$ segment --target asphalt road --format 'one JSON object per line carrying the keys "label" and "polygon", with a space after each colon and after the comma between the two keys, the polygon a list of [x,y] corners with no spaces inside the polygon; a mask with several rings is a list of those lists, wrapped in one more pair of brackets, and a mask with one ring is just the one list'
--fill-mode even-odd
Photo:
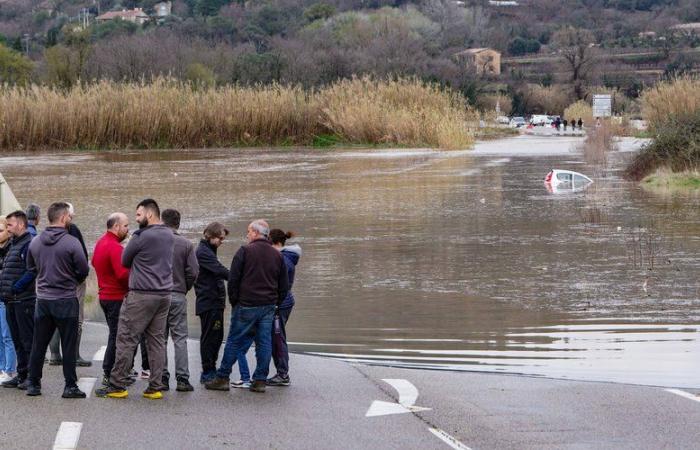
{"label": "asphalt road", "polygon": [[[618,449],[699,448],[700,402],[696,401],[693,392],[671,392],[662,388],[555,380],[505,375],[374,367],[297,354],[291,356],[292,386],[271,388],[263,395],[233,388],[230,392],[209,392],[197,383],[192,393],[167,392],[163,400],[148,400],[140,397],[147,381],[137,380],[127,399],[104,399],[93,396],[84,400],[61,400],[63,384],[60,367],[46,367],[41,397],[32,398],[15,389],[0,389],[0,448],[9,449],[77,448],[96,449],[326,448],[415,448],[528,449],[613,448]],[[107,330],[101,324],[88,324],[84,335],[83,356],[95,354],[106,342]],[[193,381],[197,382],[200,371],[197,341],[190,342],[190,369]],[[77,369],[84,383],[101,376],[101,363],[96,361],[93,367]]]}

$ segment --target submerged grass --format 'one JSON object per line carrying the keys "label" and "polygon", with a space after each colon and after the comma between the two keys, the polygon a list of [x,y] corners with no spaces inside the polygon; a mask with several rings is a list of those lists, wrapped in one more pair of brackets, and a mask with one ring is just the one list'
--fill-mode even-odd
{"label": "submerged grass", "polygon": [[461,96],[415,79],[377,80],[366,77],[342,81],[316,91],[308,91],[296,86],[262,85],[250,87],[230,86],[202,89],[170,79],[158,79],[148,83],[119,83],[104,81],[63,91],[43,86],[32,86],[28,88],[6,87],[0,89],[0,149],[73,148],[173,148],[275,145],[313,145],[324,147],[342,142],[447,148],[466,148],[474,142],[464,124],[471,114]]}

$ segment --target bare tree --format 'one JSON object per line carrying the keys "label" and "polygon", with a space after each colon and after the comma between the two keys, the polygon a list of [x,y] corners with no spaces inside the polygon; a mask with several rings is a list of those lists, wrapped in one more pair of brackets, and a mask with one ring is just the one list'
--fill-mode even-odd
{"label": "bare tree", "polygon": [[594,35],[588,30],[569,26],[561,29],[555,33],[552,39],[552,44],[559,52],[564,60],[566,70],[569,74],[569,79],[573,86],[574,93],[577,99],[583,99],[585,95],[584,83],[587,79],[592,68],[595,57],[594,44]]}

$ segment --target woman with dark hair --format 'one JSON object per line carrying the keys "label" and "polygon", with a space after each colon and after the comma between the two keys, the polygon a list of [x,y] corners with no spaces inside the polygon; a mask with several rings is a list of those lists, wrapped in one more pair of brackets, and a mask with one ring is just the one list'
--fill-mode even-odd
{"label": "woman with dark hair", "polygon": [[289,283],[289,291],[287,296],[278,309],[279,322],[278,335],[276,330],[277,326],[273,327],[273,348],[272,352],[274,364],[278,373],[273,377],[267,380],[267,385],[274,386],[287,386],[290,384],[289,369],[289,360],[286,333],[286,325],[295,302],[292,290],[295,274],[295,268],[302,254],[301,246],[295,244],[286,246],[286,241],[294,236],[293,232],[285,232],[279,229],[274,229],[270,231],[270,239],[274,247],[281,252],[287,267]]}

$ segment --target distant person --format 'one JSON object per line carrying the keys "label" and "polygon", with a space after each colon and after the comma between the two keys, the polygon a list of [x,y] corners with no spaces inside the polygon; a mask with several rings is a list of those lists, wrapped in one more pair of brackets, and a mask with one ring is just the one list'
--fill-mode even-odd
{"label": "distant person", "polygon": [[571,119],[570,122],[572,129],[572,131],[575,131],[576,127],[576,123],[575,119]]}
{"label": "distant person", "polygon": [[201,325],[200,352],[202,367],[200,383],[213,380],[216,375],[216,365],[223,338],[224,313],[226,297],[225,282],[229,277],[229,270],[218,261],[217,250],[230,232],[220,222],[212,222],[204,229],[203,236],[196,250],[196,255],[199,267],[199,273],[194,285],[196,295],[195,312],[200,319]]}
{"label": "distant person", "polygon": [[285,246],[287,240],[295,235],[293,232],[285,232],[280,229],[273,229],[270,233],[270,239],[274,248],[280,252],[284,259],[286,265],[289,283],[289,289],[285,298],[279,306],[278,310],[279,322],[279,330],[273,330],[272,343],[272,355],[277,374],[273,377],[267,380],[267,385],[274,386],[287,386],[290,384],[289,369],[289,358],[286,331],[286,325],[291,314],[295,301],[292,289],[295,276],[295,268],[302,254],[301,246],[295,244],[293,245]]}
{"label": "distant person", "polygon": [[63,369],[65,384],[62,398],[85,398],[86,394],[77,387],[76,362],[79,328],[79,305],[77,295],[77,287],[83,283],[89,272],[89,265],[83,249],[78,239],[68,234],[67,228],[70,222],[69,205],[63,202],[52,203],[48,210],[48,218],[49,226],[30,244],[27,259],[27,269],[36,274],[36,310],[34,318],[34,339],[31,353],[29,383],[26,395],[33,396],[41,395],[41,383],[45,353],[48,345],[56,329],[60,331],[61,345],[64,350]]}
{"label": "distant person", "polygon": [[[0,383],[11,380],[16,374],[16,356],[11,334],[7,320],[6,307],[4,302],[0,301]],[[2,272],[3,262],[10,248],[10,234],[7,228],[7,221],[4,217],[0,217],[0,277]]]}
{"label": "distant person", "polygon": [[30,203],[26,206],[25,212],[27,216],[28,224],[28,230],[32,236],[32,237],[36,237],[38,233],[38,229],[37,228],[39,224],[41,211],[40,206],[34,203]]}
{"label": "distant person", "polygon": [[172,268],[173,288],[167,320],[165,338],[166,343],[165,350],[164,366],[162,380],[165,390],[169,390],[169,377],[167,351],[167,339],[169,334],[173,339],[175,366],[176,390],[182,392],[194,391],[193,387],[189,381],[188,353],[187,342],[188,336],[187,313],[187,301],[186,294],[193,286],[198,275],[199,269],[194,245],[189,240],[178,233],[181,219],[180,213],[174,209],[167,209],[162,212],[163,224],[171,228],[174,238]]}
{"label": "distant person", "polygon": [[578,127],[581,131],[583,128],[583,122],[581,118],[579,118],[578,121]]}
{"label": "distant person", "polygon": [[[82,328],[84,320],[84,301],[86,293],[86,284],[84,281],[77,287],[77,296],[79,303],[79,316],[77,342],[75,349],[76,353],[76,365],[83,367],[90,367],[93,362],[83,359],[80,355],[80,345],[82,333]],[[84,239],[80,230],[73,222],[75,215],[74,207],[71,203],[67,202],[69,213],[68,233],[78,240],[84,253],[86,260],[89,260],[87,248],[85,244]],[[49,365],[60,365],[62,361],[59,334],[58,328],[50,342],[50,349],[51,355],[49,361]]]}
{"label": "distant person", "polygon": [[600,118],[596,118],[596,123],[595,127],[598,128],[602,127],[601,126],[601,122]]}
{"label": "distant person", "polygon": [[107,230],[101,238],[96,242],[92,259],[92,263],[97,277],[98,289],[98,299],[108,327],[108,340],[102,365],[103,373],[102,383],[107,386],[115,360],[117,332],[120,312],[124,299],[128,291],[129,269],[121,264],[123,249],[122,243],[128,234],[129,220],[125,214],[117,212],[109,215],[106,224]]}
{"label": "distant person", "polygon": [[28,230],[28,222],[26,214],[22,211],[15,211],[6,216],[7,224],[7,229],[12,237],[10,245],[3,262],[3,268],[0,274],[0,299],[5,303],[8,325],[10,329],[17,359],[17,374],[11,379],[2,383],[2,387],[26,390],[29,383],[28,378],[29,362],[32,346],[34,330],[34,317],[36,297],[35,278],[35,273],[27,269],[27,256],[32,236]]}
{"label": "distant person", "polygon": [[567,131],[568,121],[565,119],[563,119],[563,127],[564,131]]}
{"label": "distant person", "polygon": [[162,383],[163,367],[165,355],[165,330],[173,285],[172,267],[174,238],[172,230],[161,223],[159,204],[154,199],[145,199],[137,205],[136,220],[140,228],[133,235],[122,254],[122,266],[130,268],[129,283],[129,292],[121,307],[117,335],[115,363],[110,376],[109,385],[94,391],[98,397],[123,398],[128,396],[127,386],[130,382],[129,376],[133,361],[134,352],[142,334],[146,335],[150,370],[149,385],[142,395],[149,399],[161,399],[164,387]]}
{"label": "distant person", "polygon": [[228,336],[221,363],[215,379],[204,384],[207,389],[226,391],[230,389],[229,377],[244,339],[251,331],[255,332],[256,357],[257,363],[250,390],[254,392],[265,392],[267,378],[271,356],[271,340],[275,310],[286,298],[288,290],[288,278],[286,265],[280,252],[273,248],[269,238],[269,225],[263,220],[259,219],[252,222],[248,227],[247,234],[248,244],[241,247],[234,257],[231,265],[228,286],[229,300],[233,308]]}

